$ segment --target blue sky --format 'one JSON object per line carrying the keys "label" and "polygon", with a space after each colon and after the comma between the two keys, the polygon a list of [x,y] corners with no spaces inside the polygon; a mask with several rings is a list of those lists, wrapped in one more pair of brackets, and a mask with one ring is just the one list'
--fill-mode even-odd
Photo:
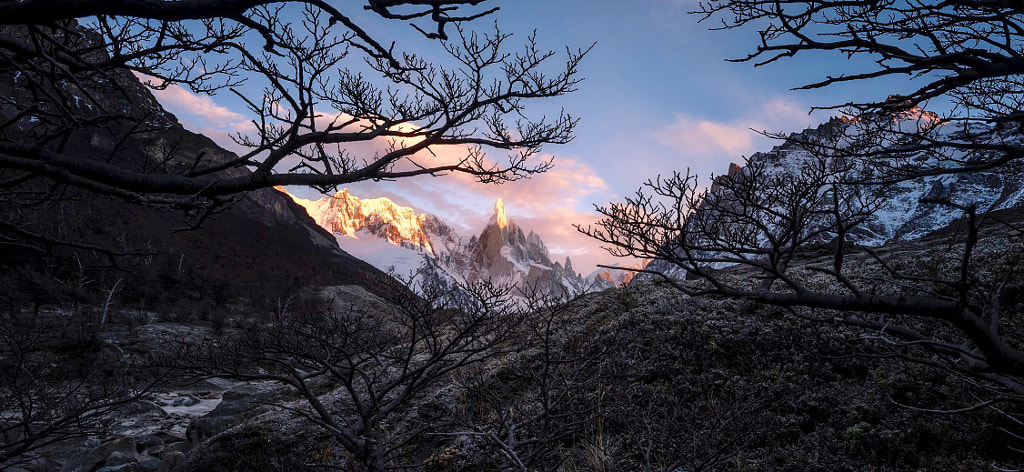
{"label": "blue sky", "polygon": [[[366,198],[387,196],[421,211],[432,212],[458,226],[467,236],[483,227],[492,210],[494,198],[503,197],[508,216],[541,235],[556,258],[572,257],[575,268],[585,274],[598,264],[615,262],[592,241],[576,233],[570,223],[587,224],[597,219],[592,206],[616,201],[633,192],[648,178],[689,167],[704,177],[725,172],[730,162],[742,162],[742,156],[770,148],[774,143],[749,129],[794,132],[828,119],[830,113],[807,114],[812,105],[832,105],[854,99],[877,99],[900,90],[900,83],[879,81],[810,91],[789,90],[855,66],[842,57],[833,55],[804,56],[757,68],[748,63],[728,63],[725,59],[741,57],[757,44],[756,31],[711,31],[686,11],[697,7],[693,0],[584,1],[580,0],[520,0],[495,3],[502,8],[491,20],[476,21],[475,27],[486,30],[495,19],[504,31],[515,33],[512,44],[518,44],[535,29],[540,45],[548,49],[581,48],[598,43],[580,68],[585,79],[577,93],[561,99],[535,103],[534,111],[556,113],[561,107],[581,118],[575,142],[543,150],[555,157],[555,170],[525,181],[498,186],[477,184],[457,176],[409,179],[397,182],[363,183],[349,187],[353,195]],[[225,133],[247,120],[243,107],[227,93],[205,98],[174,88],[156,95],[189,128],[209,135],[231,149]],[[414,50],[424,42],[415,31],[399,23],[370,21],[370,30],[397,42],[399,48]],[[288,189],[306,198],[316,197],[309,189]]]}

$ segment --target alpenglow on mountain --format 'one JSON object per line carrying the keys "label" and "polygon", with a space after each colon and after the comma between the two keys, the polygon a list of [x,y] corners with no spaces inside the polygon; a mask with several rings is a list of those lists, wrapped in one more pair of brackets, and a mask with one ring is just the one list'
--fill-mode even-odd
{"label": "alpenglow on mountain", "polygon": [[535,287],[545,293],[579,293],[596,288],[601,289],[612,286],[607,281],[584,277],[575,271],[569,258],[562,262],[554,261],[540,236],[532,231],[524,231],[514,220],[507,217],[502,199],[497,200],[490,220],[481,232],[467,239],[439,217],[427,213],[417,214],[412,208],[400,206],[387,198],[360,199],[345,189],[314,201],[291,196],[297,203],[304,207],[317,224],[334,234],[339,245],[346,251],[380,269],[393,271],[400,276],[408,276],[423,269],[433,272],[429,276],[447,280],[459,280],[472,283],[481,280]]}

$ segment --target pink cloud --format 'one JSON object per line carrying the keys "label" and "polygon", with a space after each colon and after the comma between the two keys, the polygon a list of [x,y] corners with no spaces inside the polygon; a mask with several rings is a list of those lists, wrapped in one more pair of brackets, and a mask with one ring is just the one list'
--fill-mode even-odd
{"label": "pink cloud", "polygon": [[[586,275],[600,264],[620,262],[606,253],[596,241],[577,232],[572,225],[577,224],[585,227],[596,222],[599,216],[593,209],[593,204],[603,204],[614,199],[606,182],[587,163],[568,157],[555,158],[555,168],[527,179],[497,185],[476,183],[470,175],[458,174],[441,177],[417,177],[394,182],[367,182],[348,186],[353,195],[364,197],[385,196],[403,205],[411,206],[419,212],[433,213],[453,225],[464,235],[468,237],[482,230],[492,214],[495,200],[503,198],[506,215],[526,231],[534,231],[544,240],[554,260],[561,262],[567,257],[571,257],[575,270]],[[441,156],[445,151],[434,151]]]}
{"label": "pink cloud", "polygon": [[737,118],[726,122],[709,120],[689,115],[677,115],[674,121],[653,132],[653,136],[656,141],[691,162],[691,166],[701,172],[723,173],[730,162],[737,162],[755,152],[769,149],[778,142],[759,134],[758,130],[771,132],[801,129],[818,122],[817,118],[807,115],[808,107],[778,97],[769,99],[750,109]]}
{"label": "pink cloud", "polygon": [[210,96],[202,95],[197,95],[177,85],[172,85],[163,90],[155,90],[154,93],[163,105],[175,114],[182,114],[195,117],[200,117],[210,125],[228,128],[235,128],[249,124],[247,117],[216,104]]}
{"label": "pink cloud", "polygon": [[753,149],[753,133],[748,126],[741,124],[726,124],[696,119],[686,116],[678,116],[675,122],[659,131],[656,135],[656,139],[663,144],[674,148],[693,156],[703,158],[713,158],[723,154],[736,157],[749,152]]}
{"label": "pink cloud", "polygon": [[[197,94],[179,85],[173,84],[161,90],[150,90],[164,108],[174,114],[185,123],[190,123],[195,128],[202,128],[207,130],[238,131],[244,131],[251,128],[251,123],[248,117],[217,104],[210,95]],[[159,82],[156,78],[142,74],[135,74],[142,82]]]}
{"label": "pink cloud", "polygon": [[[480,231],[490,218],[496,198],[503,198],[508,215],[526,231],[532,230],[540,235],[548,247],[553,259],[563,263],[566,256],[572,258],[574,268],[585,275],[594,270],[597,264],[618,262],[601,249],[597,242],[577,232],[572,225],[590,226],[598,219],[592,204],[603,204],[613,199],[608,185],[590,165],[578,159],[558,157],[552,170],[529,178],[497,185],[478,183],[470,174],[456,173],[436,178],[428,176],[402,179],[394,182],[365,182],[347,186],[353,194],[362,198],[388,197],[403,205],[411,206],[419,212],[433,213],[452,224],[468,237]],[[171,86],[165,90],[154,92],[161,104],[181,119],[184,127],[208,136],[223,147],[239,153],[246,151],[229,137],[237,131],[251,131],[251,124],[244,116],[218,104],[209,96],[197,95],[181,87]],[[465,147],[434,147],[431,152],[418,152],[411,160],[421,165],[436,165],[456,162],[467,154]],[[356,158],[370,160],[386,151],[387,141],[357,143],[345,149]],[[290,192],[303,198],[319,198],[313,189],[289,188]],[[501,150],[490,150],[489,159],[499,163],[505,158]],[[325,112],[317,122],[324,126],[338,115]],[[414,162],[404,161],[396,165],[396,170],[415,168]],[[296,160],[291,158],[282,163],[282,170],[295,164]],[[552,156],[535,156],[533,162],[540,162]]]}

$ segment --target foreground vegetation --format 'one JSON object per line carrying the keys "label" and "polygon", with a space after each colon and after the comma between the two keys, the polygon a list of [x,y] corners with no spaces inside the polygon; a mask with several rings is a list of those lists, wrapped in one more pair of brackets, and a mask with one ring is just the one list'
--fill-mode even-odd
{"label": "foreground vegetation", "polygon": [[[879,355],[872,345],[883,341],[852,327],[793,317],[783,309],[710,297],[691,297],[658,280],[642,280],[625,287],[563,300],[532,294],[527,303],[513,302],[509,286],[467,286],[459,296],[440,291],[419,296],[393,286],[372,292],[352,286],[305,290],[283,307],[256,309],[241,298],[225,305],[219,326],[197,318],[158,319],[125,326],[121,314],[78,343],[61,342],[38,330],[31,351],[39,362],[64,366],[38,378],[48,395],[80,382],[84,391],[108,391],[96,420],[74,424],[57,450],[50,444],[15,458],[31,470],[51,470],[69,443],[81,442],[83,450],[97,450],[85,437],[102,439],[106,445],[129,436],[151,465],[167,470],[380,470],[398,467],[428,470],[1002,470],[1020,466],[1018,404],[995,401],[969,409],[988,393],[984,386],[953,371]],[[139,413],[118,409],[125,403],[144,404],[160,392],[181,391],[185,384],[214,376],[238,382],[204,387],[222,403],[203,417],[178,419],[189,433],[174,445],[144,446],[155,432],[127,433],[113,426]],[[891,248],[922,261],[939,254],[927,241]],[[4,375],[11,375],[13,350],[4,351]],[[38,320],[54,319],[44,308]],[[141,470],[143,460],[128,463]]]}

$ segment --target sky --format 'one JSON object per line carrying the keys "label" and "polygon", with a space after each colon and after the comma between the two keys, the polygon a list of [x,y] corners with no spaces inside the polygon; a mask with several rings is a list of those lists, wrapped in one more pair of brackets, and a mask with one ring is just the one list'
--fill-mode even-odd
{"label": "sky", "polygon": [[[697,23],[696,0],[520,0],[493,2],[502,8],[487,20],[478,20],[473,26],[488,29],[495,20],[503,31],[514,33],[513,42],[522,41],[535,29],[541,47],[558,51],[595,46],[581,66],[582,83],[575,94],[532,105],[540,112],[556,114],[561,107],[581,119],[573,143],[544,147],[544,156],[554,156],[554,169],[526,180],[500,185],[482,185],[465,176],[419,177],[392,182],[367,182],[348,186],[352,194],[362,198],[389,197],[398,203],[442,217],[468,237],[484,227],[498,198],[503,198],[507,215],[522,227],[536,231],[542,237],[555,260],[571,257],[575,268],[585,275],[599,264],[632,264],[609,256],[598,243],[575,231],[573,224],[587,226],[599,218],[593,207],[619,201],[635,192],[647,179],[689,168],[704,179],[727,172],[729,162],[742,163],[743,157],[778,144],[752,130],[795,132],[824,121],[839,112],[809,112],[812,106],[835,105],[854,99],[875,100],[900,91],[900,84],[888,80],[807,91],[790,90],[858,65],[840,56],[810,55],[755,68],[752,64],[726,62],[752,51],[758,40],[755,30],[708,31],[714,23]],[[239,101],[227,93],[199,96],[177,86],[155,92],[161,103],[189,129],[208,135],[227,149],[238,149],[227,135],[233,130],[245,129],[249,119]],[[396,41],[400,49],[415,50],[424,43],[420,35],[403,24],[371,22],[370,31]],[[305,198],[317,198],[312,189],[288,188],[290,192]]]}

